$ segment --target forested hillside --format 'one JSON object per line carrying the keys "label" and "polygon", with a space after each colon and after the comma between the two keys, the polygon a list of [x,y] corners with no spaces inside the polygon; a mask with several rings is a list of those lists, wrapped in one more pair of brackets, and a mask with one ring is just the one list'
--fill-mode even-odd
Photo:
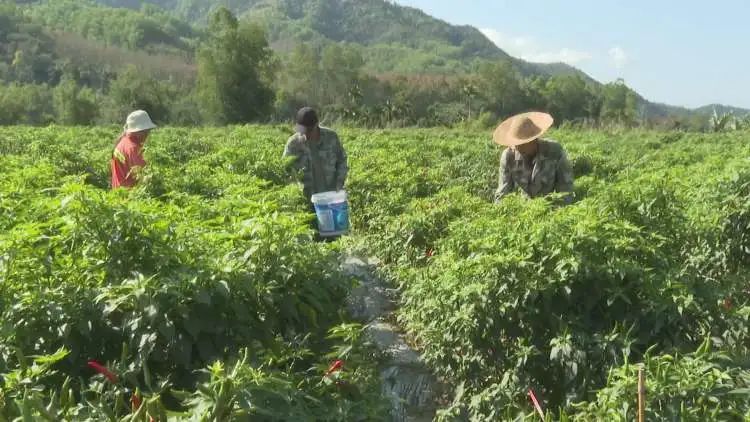
{"label": "forested hillside", "polygon": [[109,46],[119,46],[134,50],[143,50],[154,53],[173,53],[191,57],[200,38],[199,32],[191,25],[170,15],[164,10],[154,6],[146,6],[138,10],[102,7],[90,0],[55,0],[41,3],[29,9],[26,14],[35,23],[41,25],[47,30],[74,33]]}
{"label": "forested hillside", "polygon": [[[623,80],[604,84],[565,64],[532,64],[509,56],[474,28],[449,25],[420,11],[381,0],[243,0],[221,1],[197,0],[47,0],[12,2],[0,0],[0,62],[0,106],[9,111],[0,117],[0,123],[44,124],[55,121],[70,124],[119,121],[128,109],[144,107],[163,123],[194,124],[286,120],[299,106],[309,104],[321,108],[327,122],[339,121],[368,126],[457,126],[489,127],[505,116],[532,108],[552,112],[558,120],[592,124],[646,125],[673,128],[707,129],[714,106],[695,111],[651,103],[627,87]],[[241,42],[254,47],[245,54]],[[240,92],[232,92],[238,84],[246,87]],[[719,107],[719,115],[731,109]]]}
{"label": "forested hillside", "polygon": [[511,60],[523,75],[579,75],[588,80],[588,76],[579,70],[562,63],[546,64],[529,63],[512,57],[495,45],[474,27],[452,25],[428,15],[420,10],[381,0],[165,0],[95,0],[109,6],[140,9],[143,3],[159,6],[198,26],[205,26],[211,11],[221,6],[225,6],[239,16],[261,21],[267,27],[269,40],[278,50],[287,51],[300,42],[320,48],[331,42],[353,43],[363,47],[366,69],[375,72],[422,73],[442,73],[452,71],[470,71],[478,60]]}

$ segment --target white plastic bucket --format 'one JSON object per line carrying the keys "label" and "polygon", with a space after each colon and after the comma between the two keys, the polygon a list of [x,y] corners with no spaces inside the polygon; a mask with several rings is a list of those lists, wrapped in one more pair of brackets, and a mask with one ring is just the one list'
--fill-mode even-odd
{"label": "white plastic bucket", "polygon": [[348,233],[349,229],[349,215],[347,196],[346,191],[334,191],[324,192],[312,195],[311,200],[314,206],[317,218],[319,233],[321,237],[326,237],[339,236]]}

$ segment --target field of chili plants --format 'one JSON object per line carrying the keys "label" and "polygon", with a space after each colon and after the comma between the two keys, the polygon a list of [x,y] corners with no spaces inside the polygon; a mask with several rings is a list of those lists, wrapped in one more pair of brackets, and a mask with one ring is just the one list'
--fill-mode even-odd
{"label": "field of chili plants", "polygon": [[110,192],[109,164],[117,129],[0,128],[0,405],[1,420],[192,420],[215,421],[258,420],[372,420],[383,414],[373,358],[363,344],[360,327],[347,321],[342,301],[353,282],[340,274],[337,245],[315,243],[303,198],[296,184],[290,184],[281,157],[287,130],[269,127],[190,131],[170,128],[154,133],[145,155],[150,165],[138,190]]}
{"label": "field of chili plants", "polygon": [[280,157],[289,129],[276,125],[207,129],[164,128],[153,132],[145,152],[149,165],[137,190],[109,192],[109,163],[117,128],[0,128],[0,421],[9,420],[384,420],[385,410],[377,377],[377,361],[358,327],[346,316],[344,300],[354,282],[341,274],[338,261],[345,251],[380,258],[379,273],[399,289],[398,319],[411,341],[447,387],[438,420],[538,420],[526,394],[533,389],[549,420],[631,420],[635,419],[637,369],[646,371],[648,420],[743,420],[750,417],[750,305],[747,299],[750,254],[750,133],[706,134],[558,130],[551,135],[567,148],[576,176],[576,202],[561,208],[555,198],[529,200],[513,195],[493,205],[499,153],[487,134],[443,130],[339,131],[349,154],[352,235],[335,243],[316,243],[301,192]]}
{"label": "field of chili plants", "polygon": [[531,389],[541,401],[548,418],[556,420],[636,420],[637,368],[645,366],[648,393],[647,420],[746,420],[750,415],[750,373],[748,369],[748,267],[750,256],[750,133],[715,135],[626,131],[609,133],[561,130],[551,135],[567,147],[576,175],[576,203],[561,208],[555,198],[528,200],[515,195],[496,205],[489,202],[496,184],[498,153],[481,134],[422,132],[361,135],[351,145],[358,162],[351,187],[360,236],[351,240],[354,247],[380,256],[382,273],[401,289],[400,322],[436,373],[453,388],[439,416],[441,420],[507,420],[537,418],[527,394]]}

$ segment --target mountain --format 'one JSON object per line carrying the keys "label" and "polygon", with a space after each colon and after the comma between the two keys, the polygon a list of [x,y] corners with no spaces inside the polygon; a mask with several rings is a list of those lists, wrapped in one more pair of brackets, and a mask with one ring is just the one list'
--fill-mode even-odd
{"label": "mountain", "polygon": [[107,46],[117,46],[138,51],[144,51],[154,54],[172,54],[190,57],[193,53],[201,34],[194,26],[169,14],[164,10],[153,6],[136,9],[105,7],[92,0],[55,0],[32,2],[30,7],[26,8],[26,15],[35,23],[42,26],[49,31],[73,33],[90,40],[99,42]]}
{"label": "mountain", "polygon": [[715,112],[720,116],[726,114],[732,114],[739,117],[750,116],[750,110],[737,107],[716,104],[712,104],[696,108],[690,108],[650,102],[641,98],[641,104],[643,104],[645,114],[651,119],[688,118],[700,119],[707,121]]}
{"label": "mountain", "polygon": [[[563,63],[532,63],[510,56],[474,27],[453,25],[429,15],[418,9],[399,5],[392,1],[380,0],[94,0],[103,5],[139,9],[145,4],[156,5],[199,27],[205,25],[211,12],[222,5],[238,15],[263,22],[267,29],[270,42],[277,51],[284,53],[300,43],[315,47],[320,47],[333,42],[345,42],[361,47],[367,71],[377,74],[451,74],[472,72],[479,62],[490,60],[510,60],[522,76],[578,75],[589,83],[600,84],[580,69]],[[736,114],[747,114],[747,110],[721,106],[707,106],[694,110],[651,102],[639,96],[640,107],[650,118],[666,118],[670,116],[708,115],[716,108],[717,112],[732,111]]]}
{"label": "mountain", "polygon": [[589,81],[593,81],[589,76],[574,67],[561,63],[545,64],[531,63],[512,57],[498,47],[477,29],[470,26],[456,26],[435,18],[418,9],[402,6],[383,0],[121,0],[96,0],[102,5],[139,9],[145,3],[158,6],[197,26],[205,25],[210,12],[220,6],[225,6],[239,16],[251,18],[263,22],[268,30],[269,40],[277,50],[283,52],[302,42],[314,46],[321,46],[333,42],[344,42],[363,47],[367,70],[376,73],[417,73],[450,74],[473,70],[477,62],[489,60],[511,60],[522,75],[578,75]]}
{"label": "mountain", "polygon": [[[398,5],[391,1],[379,0],[28,0],[17,0],[16,4],[23,4],[26,16],[53,35],[58,56],[63,58],[73,55],[76,61],[100,63],[117,69],[126,50],[149,55],[136,60],[140,66],[166,67],[169,75],[180,74],[186,80],[195,68],[193,64],[196,46],[205,38],[204,28],[212,11],[221,6],[227,7],[237,15],[264,24],[272,47],[283,56],[301,45],[316,50],[335,43],[346,43],[364,58],[364,70],[373,75],[435,75],[453,77],[474,73],[482,62],[509,61],[522,76],[578,76],[589,84],[601,87],[600,83],[575,67],[562,63],[532,63],[510,56],[474,27],[453,25],[433,17],[418,9]],[[694,110],[650,102],[641,96],[637,96],[637,103],[643,115],[653,119],[710,115],[715,108],[720,113],[748,114],[747,110],[711,105]]]}
{"label": "mountain", "polygon": [[733,114],[737,116],[743,116],[750,115],[750,110],[742,108],[731,106],[719,104],[712,104],[703,106],[693,110],[692,111],[697,113],[709,115],[714,113],[715,110],[718,115],[729,114]]}

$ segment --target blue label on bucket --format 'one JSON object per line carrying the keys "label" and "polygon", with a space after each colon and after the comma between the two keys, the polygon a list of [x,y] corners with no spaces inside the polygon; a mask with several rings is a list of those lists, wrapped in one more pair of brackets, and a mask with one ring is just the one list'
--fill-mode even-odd
{"label": "blue label on bucket", "polygon": [[321,235],[330,234],[340,234],[349,231],[348,205],[345,201],[340,203],[324,204],[315,204],[315,208],[318,222],[318,228]]}

